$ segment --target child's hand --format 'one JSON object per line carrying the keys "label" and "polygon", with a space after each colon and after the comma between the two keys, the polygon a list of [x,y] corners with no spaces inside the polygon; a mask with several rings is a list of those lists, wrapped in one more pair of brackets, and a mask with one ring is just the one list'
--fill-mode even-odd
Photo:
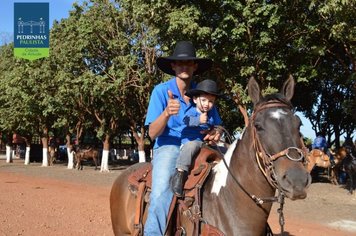
{"label": "child's hand", "polygon": [[200,123],[203,124],[207,123],[208,119],[207,112],[203,112],[200,116]]}

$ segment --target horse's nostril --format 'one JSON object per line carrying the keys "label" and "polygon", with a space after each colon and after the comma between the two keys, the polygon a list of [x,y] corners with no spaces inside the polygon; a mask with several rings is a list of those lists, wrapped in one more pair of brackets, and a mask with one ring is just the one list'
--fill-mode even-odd
{"label": "horse's nostril", "polygon": [[283,182],[285,180],[287,180],[287,174],[284,174],[282,177]]}
{"label": "horse's nostril", "polygon": [[301,172],[301,170],[299,169],[292,169],[288,171],[281,177],[284,182],[288,185],[293,185],[298,186],[303,188],[308,187],[311,183],[311,177],[309,173],[305,171],[306,172]]}

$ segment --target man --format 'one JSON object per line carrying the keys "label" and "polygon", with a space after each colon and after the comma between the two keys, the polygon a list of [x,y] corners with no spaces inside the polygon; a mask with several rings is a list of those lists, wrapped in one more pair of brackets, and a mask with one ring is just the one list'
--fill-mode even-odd
{"label": "man", "polygon": [[335,161],[333,156],[330,152],[328,148],[328,145],[325,136],[324,132],[318,132],[316,137],[313,142],[312,147],[312,149],[318,149],[322,151],[329,156],[332,169],[334,166],[335,168]]}
{"label": "man", "polygon": [[321,150],[326,153],[327,149],[327,142],[325,137],[323,133],[322,132],[318,132],[316,137],[313,142],[312,147],[312,149],[317,149]]}
{"label": "man", "polygon": [[[151,95],[145,125],[149,125],[149,135],[152,140],[155,140],[153,151],[152,169],[152,191],[150,195],[150,201],[148,215],[144,229],[144,236],[151,236],[164,235],[166,228],[169,207],[173,197],[173,193],[170,187],[170,178],[175,172],[175,164],[180,152],[181,138],[181,130],[184,126],[183,119],[186,112],[190,109],[194,109],[189,97],[184,94],[195,84],[192,83],[193,75],[202,73],[210,68],[212,64],[211,59],[200,58],[196,57],[195,49],[192,43],[187,41],[179,41],[176,46],[173,55],[168,57],[161,57],[157,59],[157,65],[162,71],[175,77],[156,86]],[[213,130],[203,138],[208,141],[219,141],[220,135],[217,131]]]}

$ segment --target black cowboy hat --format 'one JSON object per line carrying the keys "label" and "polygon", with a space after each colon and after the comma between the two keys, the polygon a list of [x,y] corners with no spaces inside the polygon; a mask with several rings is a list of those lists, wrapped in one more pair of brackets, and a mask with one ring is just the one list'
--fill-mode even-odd
{"label": "black cowboy hat", "polygon": [[223,96],[218,91],[217,85],[215,81],[208,79],[206,79],[197,84],[196,88],[188,90],[185,95],[186,95],[191,98],[194,96],[197,96],[205,93],[214,95],[218,97]]}
{"label": "black cowboy hat", "polygon": [[175,73],[172,68],[171,63],[175,61],[192,60],[194,60],[198,65],[197,69],[194,73],[194,74],[198,74],[202,73],[211,68],[212,64],[212,60],[211,59],[201,58],[197,58],[195,49],[191,41],[179,41],[176,45],[175,49],[172,56],[164,57],[157,58],[156,62],[158,67],[164,72],[171,75],[175,75]]}

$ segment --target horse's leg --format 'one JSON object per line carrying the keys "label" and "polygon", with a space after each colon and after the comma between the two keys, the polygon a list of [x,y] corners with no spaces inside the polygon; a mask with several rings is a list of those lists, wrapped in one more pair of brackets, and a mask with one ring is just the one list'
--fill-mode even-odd
{"label": "horse's leg", "polygon": [[53,154],[49,153],[49,166],[52,166],[53,164],[53,160],[52,155]]}
{"label": "horse's leg", "polygon": [[337,185],[338,185],[337,176],[337,170],[336,168],[338,167],[334,167],[334,168],[329,167],[330,171],[328,172],[330,172],[330,176],[329,178],[332,184]]}
{"label": "horse's leg", "polygon": [[53,163],[56,163],[57,161],[57,151],[54,150],[53,153]]}
{"label": "horse's leg", "polygon": [[98,162],[98,161],[97,157],[93,157],[93,159],[95,166],[95,170],[97,170]]}
{"label": "horse's leg", "polygon": [[55,162],[55,154],[52,150],[51,157],[51,164],[52,166]]}
{"label": "horse's leg", "polygon": [[352,196],[354,188],[353,180],[355,176],[353,175],[356,173],[353,173],[352,169],[349,174],[350,176],[350,191],[349,191]]}

